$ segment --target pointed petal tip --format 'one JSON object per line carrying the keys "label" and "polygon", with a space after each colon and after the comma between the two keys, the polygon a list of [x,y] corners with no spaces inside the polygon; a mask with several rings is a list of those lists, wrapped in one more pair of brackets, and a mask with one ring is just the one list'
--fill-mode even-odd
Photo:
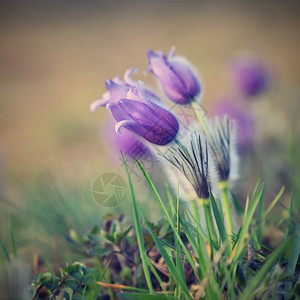
{"label": "pointed petal tip", "polygon": [[130,122],[131,121],[125,120],[124,120],[117,122],[115,125],[115,132],[118,134],[120,134],[120,129]]}
{"label": "pointed petal tip", "polygon": [[169,58],[175,55],[176,48],[174,44],[173,46],[171,46],[170,50],[168,52],[168,58]]}
{"label": "pointed petal tip", "polygon": [[103,99],[102,98],[97,100],[96,100],[91,103],[89,107],[89,108],[92,113],[94,113],[96,109],[100,106],[103,106],[102,103],[103,103]]}
{"label": "pointed petal tip", "polygon": [[110,79],[106,79],[105,82],[106,89],[109,90],[113,85],[117,85],[114,81]]}
{"label": "pointed petal tip", "polygon": [[128,69],[127,69],[125,73],[124,74],[124,79],[125,83],[129,84],[130,85],[134,85],[135,83],[135,81],[131,78],[133,74],[137,73],[138,71],[139,70],[135,67],[133,67]]}
{"label": "pointed petal tip", "polygon": [[150,48],[147,52],[147,54],[148,58],[152,56],[153,55],[155,55],[155,52],[151,49]]}

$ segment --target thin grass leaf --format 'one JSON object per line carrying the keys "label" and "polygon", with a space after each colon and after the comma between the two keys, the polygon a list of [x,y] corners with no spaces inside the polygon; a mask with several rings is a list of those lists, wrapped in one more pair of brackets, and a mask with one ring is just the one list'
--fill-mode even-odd
{"label": "thin grass leaf", "polygon": [[241,218],[244,216],[244,209],[243,209],[235,195],[232,192],[231,194],[232,198],[234,207],[238,217]]}
{"label": "thin grass leaf", "polygon": [[261,244],[263,236],[263,230],[265,222],[265,219],[263,218],[264,212],[264,195],[262,195],[261,199],[260,199],[258,207],[257,220],[258,227],[257,230],[257,239],[259,243],[260,244]]}
{"label": "thin grass leaf", "polygon": [[[140,168],[150,188],[154,194],[161,207],[163,212],[165,215],[167,219],[178,240],[184,252],[187,259],[194,270],[195,270],[195,264],[192,258],[190,253],[186,248],[180,236],[176,230],[174,222],[171,218],[165,207],[161,198],[156,189],[149,176],[141,164],[137,159],[136,161]],[[215,279],[214,274],[212,271],[212,276],[210,276],[209,284],[207,288],[206,287],[206,292],[210,300],[211,299],[219,299],[221,295],[217,293],[218,289]],[[183,225],[180,220],[181,227]],[[196,249],[197,249],[196,243],[195,245]],[[177,272],[179,271],[175,268]],[[159,243],[161,244],[160,240]]]}
{"label": "thin grass leaf", "polygon": [[159,283],[161,287],[164,292],[168,292],[167,291],[164,284],[156,270],[149,258],[150,257],[146,256],[148,265],[152,272],[155,277]]}
{"label": "thin grass leaf", "polygon": [[17,250],[15,242],[14,235],[12,227],[11,216],[9,212],[8,217],[8,226],[9,234],[11,245],[12,253],[14,257],[17,257]]}
{"label": "thin grass leaf", "polygon": [[141,212],[140,213],[140,214],[142,218],[148,229],[148,230],[152,237],[162,257],[163,257],[166,264],[170,272],[176,281],[181,287],[184,294],[190,299],[192,299],[192,298],[187,287],[185,280],[185,278],[181,276],[180,272],[178,271],[170,257],[167,252],[164,248],[160,240],[156,235],[152,229],[150,225]]}
{"label": "thin grass leaf", "polygon": [[[176,252],[176,266],[181,274],[182,277],[184,277],[184,271],[181,260],[180,251],[180,245],[177,239],[175,233],[174,236]],[[179,218],[180,205],[179,196],[179,184],[177,188],[176,207],[176,217],[177,233],[180,237],[180,227],[181,229]],[[180,288],[178,288],[177,291],[177,295],[179,298],[180,294]]]}
{"label": "thin grass leaf", "polygon": [[253,199],[257,191],[260,184],[261,179],[262,175],[263,174],[260,174],[255,186],[253,191],[251,199],[252,198]]}
{"label": "thin grass leaf", "polygon": [[98,280],[100,283],[104,277],[105,274],[109,267],[111,261],[109,261],[106,265]]}
{"label": "thin grass leaf", "polygon": [[[294,276],[298,259],[300,254],[300,224],[298,224],[294,235],[288,262],[288,270],[291,275]],[[285,290],[289,293],[291,292],[292,288],[292,284],[291,282],[287,282],[285,286]]]}
{"label": "thin grass leaf", "polygon": [[198,247],[198,246],[193,234],[191,234],[190,230],[188,225],[189,225],[188,223],[183,221],[181,217],[179,217],[180,224],[186,236],[192,247],[196,250]]}
{"label": "thin grass leaf", "polygon": [[153,295],[154,291],[152,284],[146,256],[146,252],[145,250],[142,232],[139,219],[138,212],[134,189],[132,183],[127,164],[125,158],[122,153],[123,162],[125,167],[128,178],[131,193],[132,205],[134,220],[138,244],[140,252],[141,259],[146,281],[150,292]]}
{"label": "thin grass leaf", "polygon": [[0,245],[4,253],[4,255],[7,261],[11,261],[10,260],[9,254],[1,238],[0,239]]}
{"label": "thin grass leaf", "polygon": [[[208,299],[219,299],[220,294],[219,291],[214,274],[212,267],[208,260],[208,255],[204,244],[204,240],[200,238],[199,243],[197,248],[197,246],[193,236],[190,232],[189,226],[190,228],[192,225],[184,221],[183,221],[180,216],[179,220],[184,232],[185,232],[186,236],[194,249],[197,252],[198,256],[198,262],[199,262],[198,266],[200,269],[200,271],[202,279],[207,278],[208,280],[208,284],[205,289]],[[207,276],[208,272],[210,274],[209,279]],[[196,275],[196,273],[198,271],[194,271]],[[199,230],[195,232],[199,232]],[[197,225],[200,226],[200,224]]]}
{"label": "thin grass leaf", "polygon": [[251,299],[251,296],[255,290],[263,281],[267,274],[272,268],[274,265],[276,261],[280,259],[287,245],[290,241],[290,239],[286,239],[286,240],[282,242],[281,246],[274,251],[268,258],[262,267],[256,274],[248,283],[240,298],[240,300],[246,300]]}
{"label": "thin grass leaf", "polygon": [[228,235],[225,227],[224,220],[221,216],[221,215],[216,202],[212,194],[211,195],[211,202],[216,222],[219,232],[221,239],[224,244],[226,244],[225,250],[225,254],[227,258],[229,258],[231,254],[230,243]]}
{"label": "thin grass leaf", "polygon": [[281,197],[284,191],[284,187],[282,187],[275,198],[272,202],[268,207],[268,208],[265,212],[263,216],[263,218],[264,220],[267,216],[277,203]]}
{"label": "thin grass leaf", "polygon": [[[190,243],[195,251],[197,252],[198,256],[198,260],[200,269],[201,277],[204,278],[206,274],[207,270],[208,260],[208,254],[206,250],[205,243],[205,241],[208,241],[208,238],[201,227],[200,223],[196,222],[194,217],[189,210],[186,210],[186,211],[194,221],[197,225],[196,229],[192,224],[185,221],[180,217],[179,220],[182,227]],[[190,229],[192,229],[197,236],[198,248],[194,239],[193,234],[191,234]]]}
{"label": "thin grass leaf", "polygon": [[[196,219],[191,212],[187,209],[186,211],[189,217],[193,222],[195,224],[197,224],[197,228],[192,225],[192,224],[185,221],[181,219],[181,221],[189,225],[190,229],[191,227],[195,233],[199,233],[202,239],[205,239],[203,240],[208,241],[208,237],[207,235],[202,228],[200,224],[201,223],[198,223]],[[186,219],[188,219],[187,216]]]}
{"label": "thin grass leaf", "polygon": [[222,291],[226,288],[224,287],[227,286],[227,295],[228,299],[234,300],[236,297],[234,288],[235,282],[235,278],[234,280],[231,276],[231,273],[229,272],[227,264],[224,260],[220,260],[220,269],[221,271],[224,275],[225,279],[224,279],[220,288]]}
{"label": "thin grass leaf", "polygon": [[193,269],[195,268],[195,265],[193,261],[189,252],[183,242],[175,227],[174,221],[170,216],[165,207],[161,198],[149,176],[141,164],[137,159],[136,161],[142,172],[148,184],[159,204],[166,218],[177,238],[187,258]]}
{"label": "thin grass leaf", "polygon": [[248,205],[249,201],[247,201],[245,215],[244,220],[238,239],[236,246],[236,252],[232,262],[233,266],[236,263],[243,250],[243,246],[245,239],[246,235],[248,234],[248,230],[252,219],[258,204],[263,194],[264,189],[264,185],[262,184],[256,196],[253,197],[255,198],[251,200],[251,205],[248,211]]}

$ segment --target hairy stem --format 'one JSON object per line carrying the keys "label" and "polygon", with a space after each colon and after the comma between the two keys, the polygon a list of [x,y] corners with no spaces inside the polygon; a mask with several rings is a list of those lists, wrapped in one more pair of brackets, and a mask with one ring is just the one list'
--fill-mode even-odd
{"label": "hairy stem", "polygon": [[228,186],[227,182],[220,182],[219,186],[220,188],[222,201],[223,201],[225,212],[225,219],[227,227],[228,234],[229,236],[233,236],[234,232],[233,227],[233,223],[231,206],[231,202],[229,198],[229,193]]}
{"label": "hairy stem", "polygon": [[204,110],[201,107],[201,106],[198,101],[191,101],[191,104],[197,116],[197,117],[201,123],[202,126],[208,138],[212,141],[213,139],[213,137],[210,131],[208,123],[204,114]]}
{"label": "hairy stem", "polygon": [[214,223],[212,214],[211,205],[209,199],[199,199],[199,203],[203,206],[206,223],[208,233],[212,240],[216,241],[216,235]]}

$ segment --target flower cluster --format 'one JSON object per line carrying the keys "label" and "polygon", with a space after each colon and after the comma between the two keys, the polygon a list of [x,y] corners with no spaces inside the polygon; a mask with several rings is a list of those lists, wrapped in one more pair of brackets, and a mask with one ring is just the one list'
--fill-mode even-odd
{"label": "flower cluster", "polygon": [[[227,118],[215,120],[215,122],[210,122],[204,115],[200,115],[202,127],[198,123],[188,128],[180,128],[180,118],[172,113],[157,95],[140,81],[135,82],[131,78],[136,69],[130,69],[125,73],[123,81],[119,76],[105,82],[107,90],[100,99],[92,103],[90,108],[93,113],[98,106],[105,106],[116,121],[115,130],[122,135],[126,129],[135,134],[137,138],[143,140],[147,145],[156,144],[155,151],[169,166],[168,168],[174,170],[174,173],[183,175],[184,179],[193,189],[197,198],[208,199],[214,182],[227,182],[234,177],[235,170],[234,129],[234,123]],[[154,74],[168,99],[179,105],[191,104],[195,107],[200,104],[201,84],[196,72],[188,61],[174,53],[173,47],[166,56],[162,51],[148,51],[149,64],[147,71]]]}

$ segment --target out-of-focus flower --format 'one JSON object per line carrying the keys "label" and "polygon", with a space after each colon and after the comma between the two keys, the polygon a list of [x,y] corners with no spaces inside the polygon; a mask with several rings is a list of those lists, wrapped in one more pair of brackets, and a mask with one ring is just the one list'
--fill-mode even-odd
{"label": "out-of-focus flower", "polygon": [[252,56],[242,56],[238,57],[232,61],[229,68],[233,78],[235,84],[238,90],[243,94],[248,97],[253,97],[258,96],[266,90],[269,84],[270,77],[265,65],[261,61],[256,58]]}
{"label": "out-of-focus flower", "polygon": [[188,61],[181,57],[174,54],[175,49],[176,48],[172,47],[169,52],[167,56],[161,51],[154,52],[151,50],[148,51],[149,66],[147,70],[152,72],[156,76],[160,83],[165,93],[169,99],[179,104],[186,104],[190,102],[190,101],[199,100],[201,89],[199,78],[197,76],[195,71]]}
{"label": "out-of-focus flower", "polygon": [[151,150],[141,141],[139,139],[135,134],[124,128],[120,134],[115,132],[115,123],[112,119],[108,119],[104,130],[101,130],[101,136],[103,140],[107,141],[109,145],[110,145],[114,155],[120,155],[120,150],[124,154],[127,160],[136,158],[138,159],[142,159],[151,155]]}
{"label": "out-of-focus flower", "polygon": [[237,179],[238,174],[237,170],[238,164],[238,157],[236,152],[235,137],[235,126],[234,122],[227,117],[225,117],[222,119],[216,118],[211,125],[212,136],[207,138],[209,145],[211,155],[214,162],[217,174],[217,178],[218,182],[224,182],[233,181]]}
{"label": "out-of-focus flower", "polygon": [[214,104],[211,108],[210,113],[214,116],[222,117],[227,116],[232,120],[235,120],[236,124],[236,130],[237,146],[242,150],[252,146],[256,136],[255,129],[255,121],[254,117],[250,111],[244,105],[237,102],[233,102],[232,100],[225,99],[221,99],[214,103]]}
{"label": "out-of-focus flower", "polygon": [[159,98],[152,92],[144,87],[142,82],[140,81],[136,83],[131,80],[130,75],[133,69],[129,69],[125,74],[123,81],[118,76],[112,80],[107,80],[106,83],[107,92],[103,95],[101,99],[92,103],[90,107],[91,111],[95,111],[96,108],[100,106],[105,106],[110,112],[117,122],[115,128],[117,133],[123,127],[142,137],[153,144],[160,145],[165,145],[174,140],[177,135],[179,128],[178,120],[166,109],[165,109],[158,104]]}

